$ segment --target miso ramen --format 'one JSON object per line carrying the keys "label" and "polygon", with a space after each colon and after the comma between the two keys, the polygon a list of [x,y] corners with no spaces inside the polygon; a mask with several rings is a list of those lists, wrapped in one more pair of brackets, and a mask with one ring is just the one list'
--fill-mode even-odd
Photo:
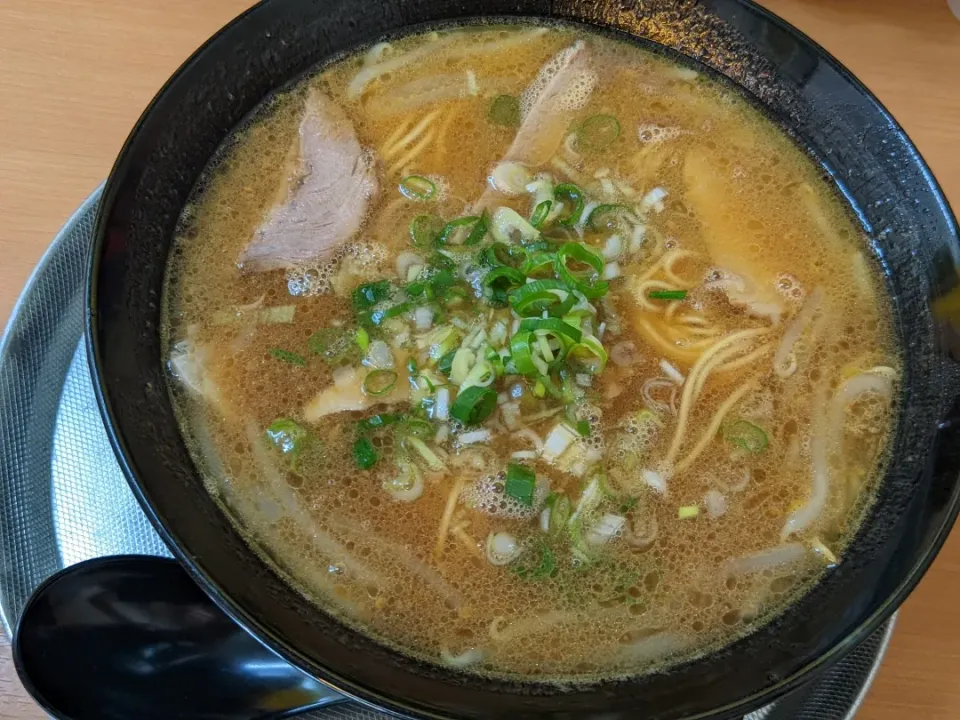
{"label": "miso ramen", "polygon": [[165,341],[172,390],[184,432],[212,493],[258,553],[321,609],[402,652],[469,672],[543,680],[591,680],[653,670],[727,644],[775,616],[841,560],[882,473],[894,421],[900,363],[881,274],[864,237],[814,162],[787,135],[727,85],[632,44],[565,28],[483,25],[408,37],[338,60],[273,97],[219,150],[182,218],[165,292]]}

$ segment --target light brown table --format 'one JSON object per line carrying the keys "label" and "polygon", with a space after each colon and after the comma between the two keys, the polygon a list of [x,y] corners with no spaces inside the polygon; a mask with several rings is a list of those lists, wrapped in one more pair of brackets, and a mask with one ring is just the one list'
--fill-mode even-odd
{"label": "light brown table", "polygon": [[[30,271],[62,223],[107,174],[115,156],[138,115],[171,72],[208,36],[251,3],[243,0],[0,0],[0,323],[4,323]],[[945,0],[765,0],[764,4],[816,39],[860,77],[901,122],[927,159],[949,198],[960,204],[960,22],[950,14]],[[960,533],[954,534],[932,569],[902,609],[889,653],[859,718],[863,720],[960,719]],[[25,720],[45,717],[26,696],[13,670],[4,640],[0,644],[0,720]]]}

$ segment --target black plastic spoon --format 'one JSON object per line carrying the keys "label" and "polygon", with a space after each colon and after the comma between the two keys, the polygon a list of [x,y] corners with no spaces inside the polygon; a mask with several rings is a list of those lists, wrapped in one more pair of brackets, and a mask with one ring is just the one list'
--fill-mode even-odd
{"label": "black plastic spoon", "polygon": [[292,666],[247,633],[212,602],[175,560],[146,556],[119,556],[96,559],[69,567],[46,580],[31,596],[20,618],[13,645],[14,663],[25,688],[47,712],[60,720],[261,720],[283,718],[348,699]]}

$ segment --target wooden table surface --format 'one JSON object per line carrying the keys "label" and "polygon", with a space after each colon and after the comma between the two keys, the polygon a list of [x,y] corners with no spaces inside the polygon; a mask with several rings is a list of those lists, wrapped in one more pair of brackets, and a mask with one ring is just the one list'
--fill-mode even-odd
{"label": "wooden table surface", "polygon": [[[251,3],[245,0],[0,0],[0,323],[4,323],[28,275],[62,223],[106,175],[132,124],[162,83],[202,41]],[[950,12],[946,0],[765,0],[764,4],[817,40],[859,76],[878,96],[913,138],[949,197],[960,207],[960,24]],[[903,607],[886,659],[858,719],[873,720],[960,718],[960,535],[954,533],[929,573]],[[7,642],[0,640],[0,720],[24,720],[45,717],[24,693],[12,668]]]}

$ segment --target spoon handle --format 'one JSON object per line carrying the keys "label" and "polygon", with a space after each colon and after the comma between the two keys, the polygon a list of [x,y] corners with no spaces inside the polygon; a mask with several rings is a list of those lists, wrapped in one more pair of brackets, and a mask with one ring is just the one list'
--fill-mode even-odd
{"label": "spoon handle", "polygon": [[214,604],[175,560],[146,556],[102,557],[66,568],[43,583],[30,598],[22,614],[13,643],[15,666],[27,690],[44,709],[63,720],[260,720],[284,717],[348,699],[288,663],[255,639]]}

